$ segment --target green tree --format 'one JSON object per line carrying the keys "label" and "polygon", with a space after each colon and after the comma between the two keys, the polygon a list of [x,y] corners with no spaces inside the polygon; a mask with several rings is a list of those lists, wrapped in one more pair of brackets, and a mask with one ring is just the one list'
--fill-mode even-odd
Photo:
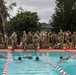
{"label": "green tree", "polygon": [[10,7],[5,7],[7,6],[5,4],[7,3],[3,0],[0,0],[0,17],[1,23],[0,21],[1,24],[0,25],[3,25],[1,26],[0,27],[2,27],[4,35],[6,32],[6,22],[7,18],[9,15],[8,10],[9,8],[12,9],[13,9],[13,6],[16,6],[16,3],[12,3],[8,6]]}
{"label": "green tree", "polygon": [[0,16],[2,23],[4,34],[6,33],[6,18],[8,14],[7,9],[5,5],[5,4],[4,0],[0,0]]}
{"label": "green tree", "polygon": [[37,13],[36,12],[32,12],[28,11],[29,12],[25,11],[27,12],[22,12],[17,14],[16,16],[11,19],[9,19],[11,20],[7,22],[7,26],[8,30],[10,33],[10,34],[14,31],[20,31],[18,32],[23,33],[21,32],[25,30],[26,32],[30,31],[34,31],[34,32],[38,30],[39,26],[38,23],[39,19]]}
{"label": "green tree", "polygon": [[52,16],[52,20],[51,18],[50,24],[53,26],[53,30],[57,32],[60,30],[61,27],[64,31],[65,30],[76,31],[76,0],[56,0],[56,5],[55,12]]}

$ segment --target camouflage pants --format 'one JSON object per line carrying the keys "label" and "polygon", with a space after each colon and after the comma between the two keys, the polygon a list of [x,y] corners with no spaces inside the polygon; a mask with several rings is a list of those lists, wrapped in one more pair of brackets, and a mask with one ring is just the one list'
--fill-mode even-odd
{"label": "camouflage pants", "polygon": [[34,47],[37,48],[38,46],[38,41],[36,39],[34,42]]}
{"label": "camouflage pants", "polygon": [[13,41],[12,44],[12,49],[17,48],[17,42]]}
{"label": "camouflage pants", "polygon": [[23,48],[26,49],[27,44],[25,40],[23,43]]}

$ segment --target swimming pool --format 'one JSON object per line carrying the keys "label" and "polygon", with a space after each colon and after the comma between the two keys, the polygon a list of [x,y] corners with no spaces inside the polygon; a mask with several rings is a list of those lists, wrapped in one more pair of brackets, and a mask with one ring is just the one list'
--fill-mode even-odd
{"label": "swimming pool", "polygon": [[[0,75],[2,75],[4,68],[4,67],[6,63],[6,59],[2,58],[0,58]],[[7,54],[7,52],[0,52],[2,54],[8,55]]]}
{"label": "swimming pool", "polygon": [[[28,54],[27,53],[32,55],[33,57],[33,59],[23,59],[22,58],[23,62],[19,63],[15,61],[11,60],[10,63],[7,75],[62,75],[62,73],[61,73],[50,64],[48,62],[44,57],[40,55],[36,52],[13,52],[13,57],[17,59],[19,55],[20,56],[23,56],[24,54]],[[71,54],[64,52],[44,52],[44,54],[48,56],[55,64],[59,66],[64,70],[71,75],[76,75],[76,71],[75,70],[76,66],[75,62],[76,64],[76,59],[71,59],[67,61],[62,63],[58,63],[60,55],[61,56],[62,56],[66,57],[70,55],[71,55]],[[35,62],[35,58],[38,54],[41,61],[37,62],[36,60]]]}

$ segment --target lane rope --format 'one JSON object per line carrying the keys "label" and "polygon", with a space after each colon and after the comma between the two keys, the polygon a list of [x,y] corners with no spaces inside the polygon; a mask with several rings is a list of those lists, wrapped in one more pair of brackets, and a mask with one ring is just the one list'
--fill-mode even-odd
{"label": "lane rope", "polygon": [[72,52],[68,50],[65,50],[65,51],[74,55],[76,55],[76,52]]}
{"label": "lane rope", "polygon": [[7,75],[7,73],[10,61],[12,54],[12,50],[10,50],[8,56],[5,67],[4,68],[3,74],[1,75]]}
{"label": "lane rope", "polygon": [[38,53],[42,55],[51,65],[57,69],[64,75],[70,75],[66,72],[61,68],[55,64],[54,63],[53,61],[52,61],[39,50],[38,49]]}

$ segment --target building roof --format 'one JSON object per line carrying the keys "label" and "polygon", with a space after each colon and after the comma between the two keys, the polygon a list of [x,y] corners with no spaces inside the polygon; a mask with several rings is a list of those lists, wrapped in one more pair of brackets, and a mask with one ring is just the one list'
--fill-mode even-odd
{"label": "building roof", "polygon": [[50,29],[53,28],[50,24],[44,23],[42,23],[41,25],[41,29],[42,28]]}

